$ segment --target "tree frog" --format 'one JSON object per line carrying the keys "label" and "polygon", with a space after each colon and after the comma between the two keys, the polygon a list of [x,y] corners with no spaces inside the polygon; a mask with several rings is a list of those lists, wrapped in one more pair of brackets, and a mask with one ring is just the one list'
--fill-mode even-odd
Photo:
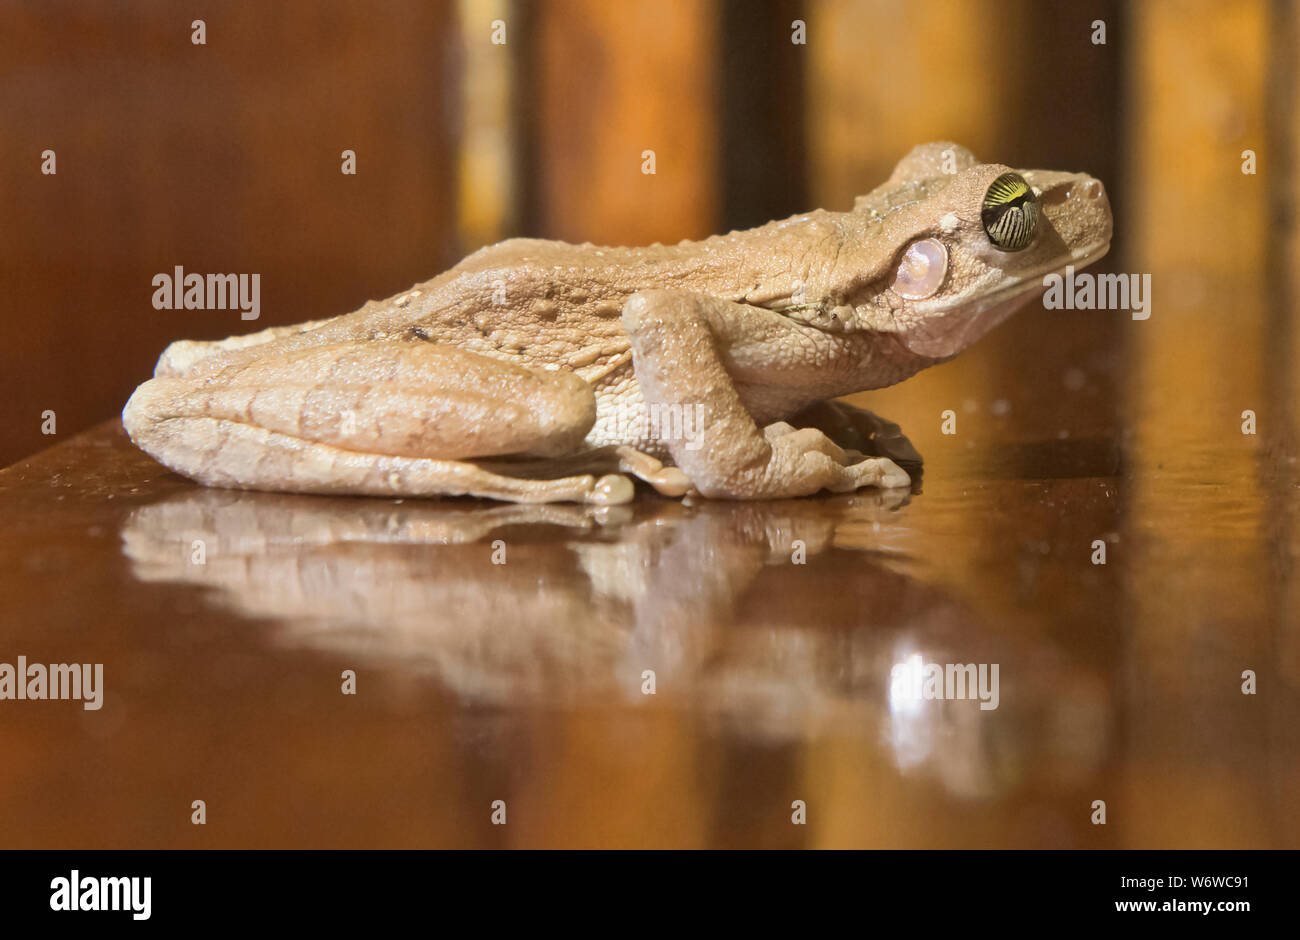
{"label": "tree frog", "polygon": [[634,498],[633,476],[668,496],[764,500],[910,484],[901,463],[920,461],[894,424],[833,398],[895,383],[954,356],[1043,291],[1045,275],[1092,264],[1108,250],[1113,222],[1103,184],[1089,175],[982,164],[964,147],[939,141],[914,148],[882,183],[844,212],[817,210],[751,229],[666,246],[606,247],[518,237],[481,249],[433,279],[348,314],[211,342],[175,341],[160,356],[153,378],[138,386],[121,415],[132,441],[163,464],[206,485],[267,490],[390,496],[469,495],[507,501],[618,504]]}

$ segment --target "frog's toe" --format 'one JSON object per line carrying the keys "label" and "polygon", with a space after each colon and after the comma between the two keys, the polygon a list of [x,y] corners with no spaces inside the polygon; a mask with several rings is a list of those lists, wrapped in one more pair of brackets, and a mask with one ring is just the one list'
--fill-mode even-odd
{"label": "frog's toe", "polygon": [[627,503],[633,499],[635,492],[634,485],[628,477],[618,474],[611,474],[600,477],[586,496],[585,503],[593,505],[615,505]]}
{"label": "frog's toe", "polygon": [[876,485],[883,489],[908,487],[911,483],[911,479],[908,473],[892,460],[888,458],[880,457],[873,460],[875,466],[873,472],[876,476]]}
{"label": "frog's toe", "polygon": [[882,457],[870,457],[846,467],[848,479],[852,486],[832,488],[838,491],[843,491],[870,486],[886,489],[909,487],[911,483],[910,476],[892,460]]}

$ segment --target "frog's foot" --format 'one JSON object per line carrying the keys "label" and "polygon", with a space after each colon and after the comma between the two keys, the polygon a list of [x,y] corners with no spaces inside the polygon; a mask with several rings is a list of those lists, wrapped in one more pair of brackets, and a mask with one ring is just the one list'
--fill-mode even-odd
{"label": "frog's foot", "polygon": [[921,455],[903,434],[899,425],[882,418],[869,411],[838,401],[825,401],[813,404],[792,418],[791,422],[799,428],[813,427],[822,431],[840,447],[863,456],[887,457],[915,474],[923,464]]}
{"label": "frog's foot", "polygon": [[620,446],[615,449],[620,461],[620,469],[637,477],[650,485],[663,496],[679,497],[696,492],[690,479],[679,467],[666,466],[659,460],[628,446]]}
{"label": "frog's foot", "polygon": [[389,496],[471,495],[517,502],[567,501],[603,505],[627,502],[634,496],[631,480],[617,474],[535,478],[499,473],[476,465],[473,459],[516,455],[554,457],[577,449],[595,419],[595,400],[590,385],[570,373],[529,369],[449,347],[425,343],[382,342],[324,345],[261,355],[210,375],[159,377],[140,385],[122,413],[125,426],[135,443],[164,465],[204,484],[234,488]]}
{"label": "frog's foot", "polygon": [[801,495],[823,489],[833,492],[850,492],[863,487],[872,486],[884,489],[907,487],[911,481],[909,475],[891,459],[885,457],[865,456],[858,452],[841,448],[822,431],[815,428],[796,428],[787,422],[776,422],[763,428],[763,434],[772,449],[762,486],[774,489],[780,495]]}

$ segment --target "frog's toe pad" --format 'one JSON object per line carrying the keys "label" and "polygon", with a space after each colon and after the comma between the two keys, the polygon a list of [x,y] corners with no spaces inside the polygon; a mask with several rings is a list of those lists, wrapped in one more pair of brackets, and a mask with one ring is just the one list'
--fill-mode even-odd
{"label": "frog's toe pad", "polygon": [[618,474],[610,474],[601,477],[596,481],[591,490],[587,495],[585,502],[592,505],[614,505],[628,503],[633,499],[635,492],[634,485],[628,477]]}

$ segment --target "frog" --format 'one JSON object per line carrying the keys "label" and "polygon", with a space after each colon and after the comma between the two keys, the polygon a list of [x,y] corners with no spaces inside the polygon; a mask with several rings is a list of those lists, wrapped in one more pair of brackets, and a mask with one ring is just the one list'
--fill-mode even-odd
{"label": "frog", "polygon": [[615,247],[516,237],[477,250],[440,275],[347,314],[220,340],[177,340],[162,351],[152,377],[135,388],[121,415],[132,442],[164,466],[199,483],[226,488],[392,497],[470,497],[518,503],[574,502],[599,507],[628,503],[641,484],[668,498],[763,500],[910,487],[922,461],[898,425],[839,398],[896,384],[931,366],[950,360],[1044,292],[1046,276],[1095,263],[1109,250],[1113,224],[1105,186],[1090,174],[984,164],[958,143],[939,141],[917,146],[896,163],[888,179],[842,211],[817,209],[753,228],[670,245]]}

